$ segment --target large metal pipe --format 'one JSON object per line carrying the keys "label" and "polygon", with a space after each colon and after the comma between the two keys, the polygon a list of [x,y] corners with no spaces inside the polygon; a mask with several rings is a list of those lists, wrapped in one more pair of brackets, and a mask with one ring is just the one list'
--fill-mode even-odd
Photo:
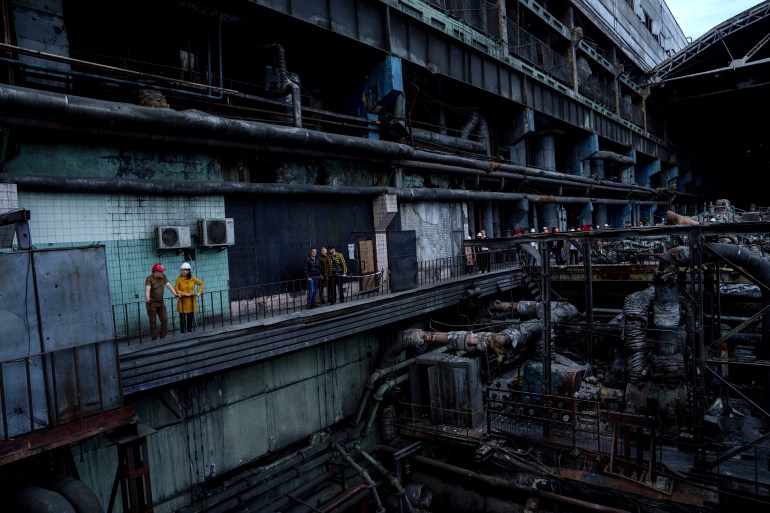
{"label": "large metal pipe", "polygon": [[[182,180],[159,180],[149,179],[65,177],[18,175],[0,173],[0,183],[16,184],[20,190],[51,192],[130,194],[203,196],[216,195],[230,196],[237,195],[249,196],[258,195],[319,195],[373,197],[385,194],[394,195],[404,202],[417,201],[476,201],[483,200],[516,201],[523,199],[536,203],[576,204],[599,203],[627,205],[630,201],[623,199],[542,196],[531,194],[475,191],[448,189],[403,189],[380,186],[332,186],[293,184]],[[665,202],[632,201],[641,204]]]}
{"label": "large metal pipe", "polygon": [[60,121],[60,130],[87,124],[120,138],[122,132],[137,130],[169,135],[190,135],[200,139],[247,141],[253,144],[266,143],[304,148],[336,150],[344,149],[347,153],[361,155],[377,155],[381,157],[398,158],[412,157],[414,150],[409,146],[397,143],[314,131],[305,129],[279,126],[252,121],[222,118],[194,110],[176,111],[169,109],[160,109],[49,92],[15,86],[1,85],[0,90],[0,119],[6,126],[21,117],[43,120],[53,119]]}
{"label": "large metal pipe", "polygon": [[103,509],[98,498],[92,489],[82,481],[60,474],[53,474],[45,477],[40,484],[47,489],[57,493],[64,497],[68,501],[75,511],[75,513],[102,513]]}
{"label": "large metal pipe", "polygon": [[23,485],[11,491],[11,495],[5,498],[4,503],[8,504],[11,511],[17,511],[27,513],[76,513],[75,510],[68,500],[62,495],[48,489],[30,485]]}
{"label": "large metal pipe", "polygon": [[[770,307],[770,263],[762,255],[753,252],[744,247],[732,244],[718,243],[707,243],[706,247],[731,263],[738,266],[746,269],[756,276],[756,280],[760,286],[763,307]],[[762,354],[764,360],[770,357],[770,315],[762,315]],[[770,370],[767,371],[768,378],[770,378]]]}
{"label": "large metal pipe", "polygon": [[[523,178],[530,177],[552,178],[572,185],[579,183],[589,186],[600,186],[644,194],[653,197],[662,191],[633,184],[618,184],[537,168],[423,151],[399,143],[341,135],[243,120],[227,119],[192,110],[180,111],[161,109],[42,91],[3,84],[0,88],[0,121],[5,127],[43,128],[60,131],[91,132],[98,135],[122,138],[131,133],[142,134],[147,142],[177,141],[192,145],[195,141],[206,146],[245,144],[254,149],[264,144],[264,152],[271,147],[289,147],[295,150],[313,150],[339,156],[341,150],[352,156],[387,159],[409,159],[485,171],[497,171],[521,174]],[[582,203],[593,200],[583,197]]]}
{"label": "large metal pipe", "polygon": [[[509,171],[494,171],[475,169],[470,167],[411,160],[397,162],[401,166],[406,168],[460,174],[465,174],[493,179],[509,179],[529,183],[538,183],[577,188],[582,187],[591,191],[604,190],[627,194],[636,190],[636,186],[611,182],[605,182],[586,183],[575,180],[576,176],[562,174],[561,178],[548,177],[530,173]],[[647,189],[637,191],[643,193],[649,193]]]}
{"label": "large metal pipe", "polygon": [[470,479],[474,481],[482,482],[491,486],[498,487],[517,492],[525,496],[529,497],[533,496],[578,508],[590,511],[597,511],[605,513],[631,513],[626,510],[589,502],[546,491],[533,487],[522,486],[512,481],[478,473],[433,459],[417,455],[412,458],[416,462],[432,468],[452,473],[457,475],[465,479]]}
{"label": "large metal pipe", "polygon": [[460,150],[469,152],[486,153],[486,144],[465,138],[455,137],[449,135],[432,132],[428,130],[423,129],[411,128],[411,136],[416,140],[425,142],[431,144],[454,148]]}

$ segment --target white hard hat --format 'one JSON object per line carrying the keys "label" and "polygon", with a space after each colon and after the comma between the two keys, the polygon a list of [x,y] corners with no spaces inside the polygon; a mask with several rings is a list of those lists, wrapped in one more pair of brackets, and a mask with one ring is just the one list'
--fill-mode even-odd
{"label": "white hard hat", "polygon": [[535,231],[535,228],[531,228],[530,231],[530,233],[535,233],[536,229]]}
{"label": "white hard hat", "polygon": [[180,269],[191,269],[191,267],[189,263],[185,262],[181,265]]}

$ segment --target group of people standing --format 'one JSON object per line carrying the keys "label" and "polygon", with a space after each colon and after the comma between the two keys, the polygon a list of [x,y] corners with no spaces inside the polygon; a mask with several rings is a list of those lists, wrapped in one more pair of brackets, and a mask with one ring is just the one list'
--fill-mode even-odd
{"label": "group of people standing", "polygon": [[[166,338],[168,330],[168,316],[164,298],[164,293],[167,288],[177,300],[177,311],[179,315],[180,330],[181,334],[193,332],[195,324],[195,314],[199,309],[197,298],[203,294],[204,282],[193,275],[191,266],[187,261],[180,265],[180,274],[173,286],[165,274],[166,269],[160,262],[153,265],[151,274],[145,278],[145,300],[151,336],[153,340]],[[322,248],[320,256],[313,247],[304,263],[304,273],[308,280],[307,304],[310,309],[318,306],[318,300],[322,304],[344,303],[343,281],[347,276],[347,263],[342,254],[337,253],[334,244]]]}
{"label": "group of people standing", "polygon": [[[334,244],[329,244],[328,247],[321,247],[321,255],[317,254],[317,248],[311,248],[309,256],[304,261],[304,273],[308,281],[307,304],[308,309],[316,308],[319,304],[327,304],[334,305],[338,298],[340,303],[344,303],[345,297],[343,287],[344,280],[347,276],[347,263],[342,254],[337,252]],[[324,298],[324,288],[327,292]]]}
{"label": "group of people standing", "polygon": [[[167,334],[168,322],[167,312],[164,300],[164,292],[167,288],[177,299],[177,311],[179,315],[181,333],[188,333],[194,331],[194,315],[198,310],[197,298],[201,296],[204,288],[204,282],[192,275],[191,265],[185,261],[180,267],[180,274],[173,287],[165,274],[165,268],[160,262],[153,265],[151,274],[145,278],[145,299],[152,340],[165,338]],[[158,319],[161,323],[158,328]]]}
{"label": "group of people standing", "polygon": [[[490,248],[486,243],[476,246],[465,246],[465,274],[474,274],[474,264],[477,265],[479,273],[487,273],[490,269]],[[486,230],[482,229],[477,233],[476,238],[479,242],[487,239]]]}

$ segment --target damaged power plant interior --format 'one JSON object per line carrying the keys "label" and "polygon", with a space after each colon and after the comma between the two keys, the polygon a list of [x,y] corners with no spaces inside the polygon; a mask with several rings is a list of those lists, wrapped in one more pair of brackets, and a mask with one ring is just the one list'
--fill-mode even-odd
{"label": "damaged power plant interior", "polygon": [[769,168],[770,2],[762,1],[694,38],[687,37],[663,0],[117,0],[0,0],[0,474],[1,510],[13,513],[578,513],[760,512],[770,508],[770,213],[764,185]]}

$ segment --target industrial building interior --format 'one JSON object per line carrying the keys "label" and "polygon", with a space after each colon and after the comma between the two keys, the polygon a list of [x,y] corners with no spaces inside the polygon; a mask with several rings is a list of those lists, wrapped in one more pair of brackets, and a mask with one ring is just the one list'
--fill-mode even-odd
{"label": "industrial building interior", "polygon": [[[14,339],[0,345],[0,488],[16,511],[225,513],[230,512],[656,512],[761,510],[770,502],[770,213],[759,179],[768,167],[767,88],[770,2],[762,2],[681,48],[665,47],[679,37],[640,15],[655,49],[640,49],[607,30],[594,2],[486,2],[478,9],[459,1],[277,1],[45,2],[0,0],[4,25],[0,113],[3,140],[0,184],[18,187],[21,208],[0,210],[0,273],[21,278],[0,284],[0,320]],[[198,244],[199,231],[187,247],[152,248],[151,256],[185,258],[196,243],[198,263],[227,269],[222,290],[206,292],[227,302],[195,334],[151,342],[117,333],[116,310],[143,312],[143,302],[116,302],[99,284],[120,282],[133,262],[112,262],[103,242],[47,240],[36,232],[62,213],[27,210],[23,201],[39,206],[56,194],[157,198],[218,198],[235,229],[219,247]],[[315,310],[283,304],[272,316],[223,321],[241,303],[257,305],[256,292],[242,300],[232,290],[296,280],[296,263],[307,256],[308,225],[315,243],[367,240],[382,272],[366,277],[361,261],[351,259],[349,302]],[[251,409],[214,421],[211,397],[262,386],[259,373],[280,375],[272,393],[287,389],[310,349],[330,360],[307,365],[341,405],[321,406],[324,423],[317,430],[304,398],[278,395],[268,436]],[[442,238],[410,224],[409,211],[425,213],[426,225],[453,225]],[[213,466],[206,432],[237,454]],[[84,346],[49,343],[50,328],[62,339],[91,337]],[[113,223],[139,224],[140,215],[125,206]],[[187,462],[170,458],[175,444],[195,446]],[[117,147],[114,153],[83,157],[82,147]],[[642,2],[617,2],[637,17]],[[100,175],[99,166],[114,160],[116,173]],[[397,201],[396,210],[377,211],[380,202]],[[361,368],[339,371],[358,354]],[[19,355],[19,347],[39,344],[40,351]],[[376,253],[386,235],[388,259]],[[487,226],[489,240],[472,239]],[[133,155],[156,155],[150,165]]]}

